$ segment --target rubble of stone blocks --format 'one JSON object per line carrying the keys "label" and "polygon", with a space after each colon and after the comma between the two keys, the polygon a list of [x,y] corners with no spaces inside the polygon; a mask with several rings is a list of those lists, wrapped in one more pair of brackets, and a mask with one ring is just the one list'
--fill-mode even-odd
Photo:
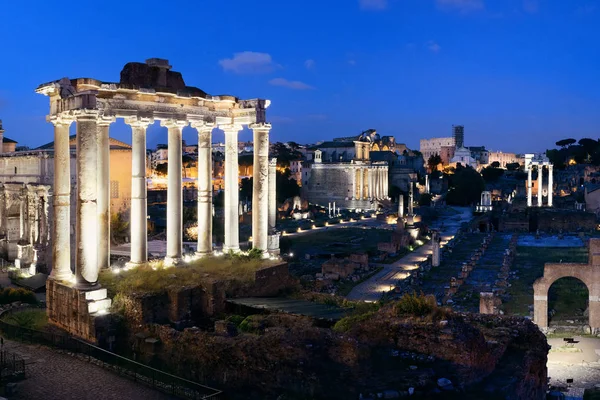
{"label": "rubble of stone blocks", "polygon": [[451,277],[449,285],[444,287],[444,291],[443,304],[448,304],[452,302],[452,297],[457,293],[459,289],[464,283],[469,276],[471,272],[475,267],[477,263],[485,253],[494,236],[494,231],[485,236],[479,248],[473,252],[466,262],[463,263],[459,277]]}

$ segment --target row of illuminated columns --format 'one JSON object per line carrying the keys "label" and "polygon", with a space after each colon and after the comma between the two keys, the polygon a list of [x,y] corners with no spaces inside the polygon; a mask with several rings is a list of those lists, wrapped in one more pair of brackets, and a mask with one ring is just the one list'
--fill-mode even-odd
{"label": "row of illuminated columns", "polygon": [[[69,127],[74,120],[77,124],[77,183],[75,279],[79,286],[93,286],[97,283],[99,271],[110,266],[110,192],[109,127],[115,118],[100,116],[96,110],[80,110],[74,117],[54,116],[49,119],[55,127],[54,162],[54,183],[53,278],[61,280],[70,280],[72,276],[70,264],[70,168]],[[198,131],[199,144],[198,165],[198,255],[212,254],[212,155],[211,151],[212,131],[216,125],[200,121],[165,119],[160,124],[168,129],[167,245],[165,263],[178,264],[182,258],[183,201],[182,196],[182,129],[189,124]],[[150,118],[131,117],[125,120],[132,128],[132,182],[130,226],[131,230],[131,264],[143,264],[147,262],[147,198],[146,175],[146,128],[155,121]],[[253,239],[253,247],[268,251],[269,217],[269,124],[255,124],[251,126],[254,132]],[[225,133],[226,152],[225,157],[225,234],[224,251],[239,251],[239,226],[238,205],[239,199],[237,138],[242,125],[219,126]]]}
{"label": "row of illuminated columns", "polygon": [[[542,208],[543,204],[543,164],[533,164],[528,167],[527,190],[527,206],[532,208],[532,188],[533,184],[532,179],[532,165],[538,165],[538,175],[537,182],[538,180],[537,201],[537,206]],[[553,165],[548,163],[548,185],[547,189],[548,193],[548,197],[547,206],[552,208],[553,204]]]}
{"label": "row of illuminated columns", "polygon": [[[36,190],[31,191],[26,187],[18,190],[16,198],[19,200],[19,242],[26,244],[47,244],[49,234],[48,207],[48,194],[46,190],[39,194]],[[0,234],[8,239],[8,218],[9,198],[11,195],[11,191],[5,187],[0,187]]]}
{"label": "row of illuminated columns", "polygon": [[366,199],[386,199],[388,196],[388,169],[384,166],[366,166],[364,167],[357,167],[354,171],[353,187],[354,197],[359,200]]}

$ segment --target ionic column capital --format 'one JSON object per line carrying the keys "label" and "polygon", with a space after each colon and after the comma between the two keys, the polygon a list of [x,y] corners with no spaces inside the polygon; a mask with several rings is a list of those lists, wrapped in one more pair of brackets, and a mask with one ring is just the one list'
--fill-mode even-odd
{"label": "ionic column capital", "polygon": [[153,118],[143,117],[139,117],[135,116],[137,117],[129,117],[125,119],[125,123],[133,128],[135,127],[138,128],[142,128],[147,129],[148,126],[154,123],[154,119]]}
{"label": "ionic column capital", "polygon": [[98,117],[97,121],[97,125],[100,126],[108,126],[116,121],[116,118],[113,116],[108,116],[102,115]]}
{"label": "ionic column capital", "polygon": [[271,128],[271,124],[262,122],[260,123],[254,123],[249,125],[249,128],[253,130],[264,130],[269,131]]}
{"label": "ionic column capital", "polygon": [[227,124],[223,125],[219,125],[219,129],[223,130],[225,132],[238,132],[242,130],[244,128],[240,125],[236,124]]}
{"label": "ionic column capital", "polygon": [[198,131],[198,132],[203,131],[212,131],[216,126],[216,124],[214,123],[203,121],[190,121],[190,126]]}
{"label": "ionic column capital", "polygon": [[272,167],[276,167],[277,165],[277,158],[271,158],[269,162],[269,166]]}
{"label": "ionic column capital", "polygon": [[75,119],[70,115],[60,113],[62,114],[54,115],[50,115],[46,117],[47,122],[49,122],[56,126],[63,125],[68,127],[73,123]]}
{"label": "ionic column capital", "polygon": [[70,111],[70,115],[71,115],[77,119],[75,120],[93,120],[98,121],[100,116],[100,111],[96,109],[77,109],[79,110],[74,110]]}
{"label": "ionic column capital", "polygon": [[186,120],[170,119],[164,119],[166,120],[161,120],[161,126],[169,128],[177,128],[182,129],[190,123]]}

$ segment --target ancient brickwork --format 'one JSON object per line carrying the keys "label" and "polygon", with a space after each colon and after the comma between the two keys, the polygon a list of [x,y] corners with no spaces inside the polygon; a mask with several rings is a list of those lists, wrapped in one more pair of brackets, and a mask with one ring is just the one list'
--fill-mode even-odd
{"label": "ancient brickwork", "polygon": [[96,312],[99,302],[107,302],[110,307],[110,300],[106,298],[106,290],[90,291],[84,291],[59,282],[53,279],[48,279],[46,283],[46,290],[47,312],[49,323],[53,324],[75,336],[90,342],[97,343],[99,333],[106,330],[109,322],[109,316],[106,314],[100,314]]}

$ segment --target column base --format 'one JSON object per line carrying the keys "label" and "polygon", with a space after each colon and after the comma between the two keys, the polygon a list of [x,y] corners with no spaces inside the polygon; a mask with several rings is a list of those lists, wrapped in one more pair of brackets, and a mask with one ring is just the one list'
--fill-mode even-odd
{"label": "column base", "polygon": [[237,253],[241,252],[239,247],[227,247],[223,246],[223,253],[226,254],[230,252]]}
{"label": "column base", "polygon": [[110,322],[109,311],[112,302],[107,297],[107,289],[83,290],[68,284],[49,278],[46,283],[48,322],[65,330],[71,334],[82,339],[96,344],[103,339],[102,334],[106,335],[108,331],[108,326]]}
{"label": "column base", "polygon": [[208,251],[210,252],[195,252],[195,255],[200,258],[204,258],[209,257],[213,255],[213,251]]}
{"label": "column base", "polygon": [[179,265],[183,263],[183,259],[180,257],[165,257],[164,262],[165,266],[171,267],[169,266],[175,266]]}
{"label": "column base", "polygon": [[280,248],[279,244],[280,240],[280,233],[276,233],[274,234],[270,234],[268,237],[268,246],[267,253],[270,255],[275,256],[279,256],[280,254]]}
{"label": "column base", "polygon": [[147,261],[133,262],[135,261],[129,261],[125,263],[125,268],[136,268],[147,264]]}
{"label": "column base", "polygon": [[82,282],[74,282],[76,283],[72,285],[73,288],[78,290],[82,292],[86,292],[93,291],[97,290],[101,288],[101,286],[98,282],[91,284],[92,283]]}

